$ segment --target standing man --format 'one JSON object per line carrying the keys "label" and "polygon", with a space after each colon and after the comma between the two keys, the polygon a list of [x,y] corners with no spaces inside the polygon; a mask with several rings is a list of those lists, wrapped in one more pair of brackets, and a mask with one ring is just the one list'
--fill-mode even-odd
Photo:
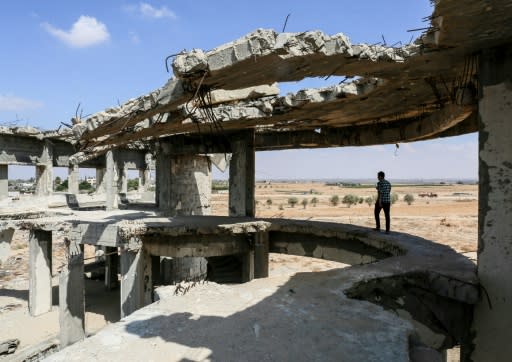
{"label": "standing man", "polygon": [[384,212],[386,221],[386,234],[389,234],[390,228],[390,211],[391,199],[390,195],[391,189],[391,185],[385,178],[385,174],[383,171],[379,171],[377,176],[379,181],[376,186],[378,193],[374,211],[376,226],[377,227],[373,230],[380,231],[380,212],[383,208]]}

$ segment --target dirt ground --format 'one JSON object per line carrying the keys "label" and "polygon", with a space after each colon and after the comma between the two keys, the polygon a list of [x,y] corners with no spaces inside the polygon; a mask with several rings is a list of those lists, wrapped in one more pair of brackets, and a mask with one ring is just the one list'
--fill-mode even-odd
{"label": "dirt ground", "polygon": [[[392,191],[398,194],[399,199],[391,208],[391,229],[412,234],[447,245],[471,258],[476,258],[477,240],[478,185],[449,185],[414,186],[394,185]],[[28,233],[23,231],[16,231],[11,247],[11,256],[0,268],[0,341],[11,338],[17,338],[21,341],[17,353],[27,347],[56,336],[58,332],[58,272],[65,262],[64,247],[61,236],[54,237],[53,260],[54,305],[51,312],[35,318],[28,314]],[[364,199],[376,193],[373,185],[365,187],[340,187],[317,182],[306,183],[260,182],[256,184],[257,217],[280,217],[330,221],[374,227],[373,206],[364,202],[350,207],[340,202],[346,194],[353,194]],[[119,319],[119,290],[106,291],[101,280],[86,280],[86,333],[93,333],[106,325]],[[270,274],[293,274],[299,272],[312,272],[342,267],[342,264],[308,258],[272,254],[270,260]],[[228,193],[223,191],[212,194],[212,210],[214,215],[228,215]],[[402,198],[407,194],[412,194],[415,200],[409,206]],[[94,261],[94,248],[86,248],[86,257]],[[329,201],[333,195],[339,196],[340,204],[334,206]],[[299,203],[293,207],[288,204],[288,199],[296,197]],[[457,352],[450,352],[448,361],[457,361]],[[435,193],[438,197],[422,197],[418,195]],[[310,202],[313,198],[317,199],[316,206]],[[308,204],[301,204],[305,198]]]}
{"label": "dirt ground", "polygon": [[[398,194],[399,199],[391,208],[391,230],[413,234],[439,243],[448,245],[461,253],[475,252],[477,247],[478,185],[441,184],[424,186],[393,185],[392,192]],[[377,193],[373,185],[358,187],[348,187],[330,186],[320,182],[304,183],[277,182],[267,183],[256,183],[256,217],[294,218],[330,221],[359,225],[367,227],[374,227],[373,204],[369,206],[366,202],[348,207],[340,202],[345,195],[352,194],[364,199]],[[221,192],[212,195],[213,215],[227,215],[227,193]],[[402,200],[407,193],[413,195],[414,200],[410,206]],[[334,207],[329,201],[333,195],[339,196],[340,203]],[[299,203],[292,207],[288,204],[288,199],[296,197]],[[437,197],[420,197],[419,194],[437,194]],[[314,197],[318,200],[315,207],[311,202]],[[308,202],[305,208],[302,203],[305,198]],[[384,226],[384,216],[382,211],[381,222]],[[270,206],[266,200],[271,200]]]}

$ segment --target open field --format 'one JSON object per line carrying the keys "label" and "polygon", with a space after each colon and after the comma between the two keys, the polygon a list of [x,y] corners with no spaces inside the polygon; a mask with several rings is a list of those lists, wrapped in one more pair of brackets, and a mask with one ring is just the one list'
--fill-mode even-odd
{"label": "open field", "polygon": [[[477,242],[478,185],[394,185],[392,192],[398,193],[399,199],[391,208],[391,229],[416,235],[450,246],[470,257],[476,257]],[[363,187],[342,187],[329,185],[319,182],[298,183],[284,182],[256,183],[257,217],[277,217],[321,220],[354,224],[374,228],[373,207],[364,202],[350,207],[341,203],[344,195],[353,194],[364,199],[376,194],[373,184]],[[21,339],[20,350],[56,336],[58,332],[58,292],[57,287],[59,270],[65,262],[64,248],[61,235],[56,235],[54,242],[53,262],[54,286],[54,306],[51,312],[35,318],[29,316],[27,308],[28,290],[28,232],[17,231],[11,247],[11,256],[7,262],[0,267],[0,323],[8,328],[0,328],[0,339],[17,338]],[[89,333],[93,333],[107,324],[118,320],[119,312],[119,291],[105,292],[102,281],[94,280],[86,280],[86,328]],[[270,258],[271,275],[292,275],[298,272],[311,272],[343,267],[337,263],[294,256],[272,254]],[[212,207],[214,215],[228,215],[228,194],[225,190],[212,194]],[[403,196],[408,193],[412,194],[416,200],[410,205],[403,201]],[[334,207],[329,201],[333,195],[339,195],[340,204]],[[293,207],[288,204],[289,197],[296,197],[299,203]],[[90,258],[94,256],[94,247],[86,248],[86,257]],[[436,193],[437,197],[419,197],[424,193]],[[449,360],[458,361],[455,350]],[[310,200],[315,197],[318,201],[315,207]],[[305,208],[302,204],[303,198],[309,200]],[[267,200],[272,200],[271,205],[267,204]]]}
{"label": "open field", "polygon": [[[391,208],[391,230],[409,233],[450,246],[460,252],[471,252],[477,250],[478,185],[440,184],[438,185],[393,185],[392,192],[398,193],[399,199]],[[346,194],[353,194],[365,198],[377,194],[373,184],[366,187],[343,187],[327,185],[321,182],[297,183],[286,182],[256,183],[257,217],[278,217],[323,220],[374,227],[373,205],[369,206],[366,202],[348,207],[340,202]],[[212,195],[213,215],[226,215],[228,211],[228,193],[222,191]],[[403,196],[409,193],[414,196],[415,201],[410,205],[403,201]],[[339,196],[340,204],[334,207],[329,201],[334,194]],[[292,207],[287,203],[290,197],[298,198],[298,204]],[[420,197],[419,194],[436,193],[437,197]],[[319,200],[315,207],[311,203],[312,198]],[[306,207],[301,204],[304,199],[308,200]],[[380,223],[384,223],[384,215],[382,211]],[[267,200],[272,200],[271,206],[267,204]]]}

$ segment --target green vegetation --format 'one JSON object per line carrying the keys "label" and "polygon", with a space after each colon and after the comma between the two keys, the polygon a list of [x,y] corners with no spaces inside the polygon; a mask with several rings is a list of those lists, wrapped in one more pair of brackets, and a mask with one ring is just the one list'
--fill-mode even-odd
{"label": "green vegetation", "polygon": [[371,206],[375,204],[376,200],[376,196],[374,195],[370,196],[368,196],[364,201],[369,205],[367,206]]}
{"label": "green vegetation", "polygon": [[396,202],[397,200],[398,202],[399,196],[397,193],[393,193],[389,196],[391,196],[391,204],[395,204]]}
{"label": "green vegetation", "polygon": [[293,208],[298,203],[298,199],[295,197],[290,197],[288,200],[288,204]]}
{"label": "green vegetation", "polygon": [[304,198],[301,203],[302,204],[304,209],[306,209],[307,203],[308,205],[308,200],[305,198]]}
{"label": "green vegetation", "polygon": [[79,183],[79,190],[82,191],[94,191],[94,187],[88,182],[84,180]]}
{"label": "green vegetation", "polygon": [[68,181],[67,179],[65,180],[57,185],[56,183],[55,191],[60,192],[69,190],[68,189]]}
{"label": "green vegetation", "polygon": [[337,206],[339,203],[339,196],[337,195],[333,195],[329,200],[332,206]]}
{"label": "green vegetation", "polygon": [[342,200],[342,203],[347,205],[347,207],[351,207],[351,205],[354,205],[358,203],[359,199],[359,197],[355,195],[351,194],[347,194],[349,195],[345,195]]}
{"label": "green vegetation", "polygon": [[229,189],[229,185],[228,181],[222,180],[213,180],[212,183],[212,191],[228,190]]}
{"label": "green vegetation", "polygon": [[270,198],[266,200],[266,205],[267,203],[268,208],[270,208],[272,204],[272,198],[271,200]]}
{"label": "green vegetation", "polygon": [[411,194],[406,194],[403,199],[408,205],[411,205],[414,200],[414,196]]}
{"label": "green vegetation", "polygon": [[315,197],[313,197],[310,202],[315,208],[317,204],[318,203],[318,199]]}
{"label": "green vegetation", "polygon": [[139,186],[139,182],[138,178],[136,179],[130,179],[127,181],[127,185],[128,191],[137,190]]}

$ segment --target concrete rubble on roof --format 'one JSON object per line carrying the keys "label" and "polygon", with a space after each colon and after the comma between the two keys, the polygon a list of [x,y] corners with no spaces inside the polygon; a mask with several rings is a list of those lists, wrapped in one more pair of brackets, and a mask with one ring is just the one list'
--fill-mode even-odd
{"label": "concrete rubble on roof", "polygon": [[[27,218],[19,220],[3,220],[0,226],[53,231],[69,231],[70,240],[109,246],[127,246],[132,251],[142,247],[157,255],[172,255],[190,256],[199,251],[203,256],[225,251],[230,237],[271,231],[270,251],[342,261],[348,259],[359,265],[324,273],[302,274],[287,280],[265,281],[266,288],[260,287],[261,279],[237,286],[206,285],[194,288],[187,295],[166,298],[139,311],[93,336],[52,356],[51,360],[84,360],[100,348],[103,358],[132,358],[141,345],[147,347],[146,338],[153,337],[153,349],[142,348],[147,358],[173,354],[184,357],[199,347],[219,358],[233,356],[233,349],[226,342],[226,333],[231,335],[239,353],[252,351],[254,356],[280,356],[285,353],[306,353],[310,350],[323,359],[337,355],[353,355],[355,360],[367,359],[371,356],[389,356],[390,360],[407,361],[410,347],[423,346],[430,350],[443,350],[466,337],[469,308],[480,298],[475,266],[466,258],[447,247],[414,236],[398,233],[386,235],[353,225],[295,220],[221,217],[195,217],[159,218],[150,212],[145,212],[146,219],[137,211],[118,211],[99,216],[93,212],[65,215],[20,215]],[[204,243],[199,247],[180,245],[180,240],[192,236],[199,239],[208,235],[221,236],[224,244]],[[388,255],[380,260],[353,254],[355,242]],[[335,346],[328,347],[319,342],[318,336],[334,332],[340,336]],[[285,341],[303,340],[299,349]],[[269,351],[268,346],[271,340],[280,342]],[[261,333],[253,331],[254,324],[259,325]],[[192,336],[200,338],[191,345]],[[331,344],[332,335],[324,341]],[[227,294],[231,303],[225,303]],[[223,329],[223,335],[214,332]],[[383,310],[373,304],[383,305]],[[333,309],[337,317],[332,319]],[[244,238],[234,244],[243,243]]]}

